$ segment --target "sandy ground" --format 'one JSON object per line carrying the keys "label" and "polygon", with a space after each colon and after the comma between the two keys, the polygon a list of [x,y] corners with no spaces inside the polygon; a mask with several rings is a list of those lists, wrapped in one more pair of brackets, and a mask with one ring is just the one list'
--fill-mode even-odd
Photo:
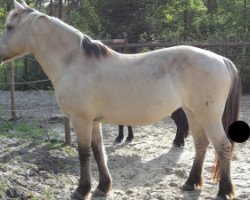
{"label": "sandy ground", "polygon": [[[211,172],[213,164],[214,154],[213,146],[209,146],[204,165],[204,189],[191,192],[183,192],[180,188],[187,178],[194,156],[193,142],[191,137],[187,138],[185,147],[181,149],[172,147],[172,142],[174,138],[176,129],[175,125],[171,119],[167,118],[160,122],[149,126],[138,127],[134,127],[135,139],[130,143],[113,144],[118,132],[118,127],[113,125],[103,125],[103,132],[105,147],[109,158],[108,164],[113,180],[113,189],[109,196],[104,199],[111,200],[152,200],[193,200],[212,199],[216,196],[218,189],[218,184],[212,182],[212,176]],[[46,199],[50,200],[55,199],[70,199],[70,195],[76,187],[79,179],[79,163],[76,148],[75,135],[72,131],[73,141],[73,147],[66,147],[57,142],[55,143],[46,142],[44,138],[40,139],[33,139],[25,140],[19,137],[7,138],[1,135],[0,129],[0,199]],[[60,111],[56,105],[55,99],[46,92],[42,91],[29,91],[27,92],[17,92],[17,109],[22,110],[18,113],[19,121],[35,124],[45,128],[52,136],[58,140],[62,140],[64,136],[62,122],[47,123],[49,118],[56,115],[60,115]],[[236,154],[232,164],[232,178],[235,185],[238,199],[250,199],[250,142],[248,141],[242,144],[238,144]],[[241,110],[241,119],[250,124],[250,95],[246,95],[242,97]],[[0,98],[1,116],[8,120],[9,114],[9,96],[8,92],[0,92]],[[96,187],[98,180],[98,172],[94,159],[92,159],[92,189]]]}

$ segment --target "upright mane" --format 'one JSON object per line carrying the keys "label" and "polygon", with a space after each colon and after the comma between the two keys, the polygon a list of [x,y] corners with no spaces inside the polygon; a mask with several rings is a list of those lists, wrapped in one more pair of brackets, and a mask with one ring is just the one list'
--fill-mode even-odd
{"label": "upright mane", "polygon": [[83,49],[87,56],[91,56],[93,55],[98,58],[104,57],[108,55],[109,51],[109,48],[99,41],[94,40],[89,37],[90,36],[84,35],[83,35],[81,43],[81,45]]}

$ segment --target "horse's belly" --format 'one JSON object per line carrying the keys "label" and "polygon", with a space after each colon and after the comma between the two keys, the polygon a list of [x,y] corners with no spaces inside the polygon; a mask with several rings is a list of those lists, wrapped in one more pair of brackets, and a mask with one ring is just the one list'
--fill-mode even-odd
{"label": "horse's belly", "polygon": [[163,102],[155,102],[155,104],[139,103],[131,104],[130,106],[122,107],[114,109],[110,109],[102,113],[101,116],[100,121],[104,123],[107,123],[123,125],[144,125],[152,123],[159,121],[165,117],[170,116],[172,112],[174,112],[179,106],[180,108],[178,101],[167,101]]}

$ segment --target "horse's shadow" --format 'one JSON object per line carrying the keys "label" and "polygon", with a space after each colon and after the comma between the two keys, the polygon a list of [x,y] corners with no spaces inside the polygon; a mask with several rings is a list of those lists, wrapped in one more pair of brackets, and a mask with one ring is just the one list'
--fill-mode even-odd
{"label": "horse's shadow", "polygon": [[[167,153],[162,152],[160,156],[154,158],[148,161],[143,160],[139,153],[128,156],[120,155],[114,152],[122,148],[129,148],[130,143],[125,143],[118,145],[113,145],[106,148],[108,156],[108,164],[113,180],[113,188],[119,189],[125,192],[137,187],[153,187],[159,185],[167,175],[176,175],[178,179],[181,178],[184,184],[187,175],[183,172],[187,170],[183,162],[180,167],[178,161],[184,149],[173,147],[169,149]],[[0,158],[0,162],[5,163],[9,162],[16,157],[19,157],[22,161],[36,166],[36,172],[39,177],[40,172],[43,171],[50,173],[72,175],[78,177],[79,175],[79,161],[78,156],[59,156],[56,154],[51,153],[51,143],[40,145],[35,142],[32,142],[28,145],[13,151],[10,151]],[[200,193],[197,191],[193,192],[182,192],[183,196],[183,199],[198,199]],[[160,186],[164,187],[168,190],[178,189],[180,186],[174,183],[174,187],[169,185]],[[92,161],[92,172],[98,174],[97,166],[93,158]],[[64,146],[62,142],[61,147],[56,146],[59,149]],[[99,177],[92,177],[97,181]]]}
{"label": "horse's shadow", "polygon": [[[33,170],[35,170],[34,172],[38,174],[42,171],[55,174],[63,173],[66,174],[78,176],[79,174],[79,161],[78,156],[73,157],[65,154],[58,154],[50,150],[56,150],[60,151],[65,145],[62,143],[58,143],[55,145],[49,142],[42,145],[34,141],[35,142],[31,142],[26,146],[21,147],[13,150],[6,153],[0,157],[0,163],[6,163],[11,162],[18,157],[22,162],[27,163],[33,166],[35,166]],[[21,146],[18,143],[17,146]]]}
{"label": "horse's shadow", "polygon": [[[197,200],[200,196],[201,190],[189,191],[185,191],[181,190],[181,185],[174,183],[174,180],[167,184],[164,183],[164,178],[168,175],[170,180],[172,177],[172,175],[177,176],[177,179],[181,179],[182,185],[186,181],[191,163],[177,163],[180,157],[184,150],[183,148],[171,147],[166,154],[163,151],[161,155],[147,162],[143,162],[143,160],[140,156],[136,155],[128,156],[117,155],[117,154],[112,155],[112,151],[122,148],[129,148],[129,143],[124,143],[124,144],[112,146],[106,149],[109,155],[109,161],[108,163],[113,179],[114,188],[131,192],[131,189],[138,187],[154,187],[158,190],[162,190],[163,187],[167,190],[178,190],[182,196],[180,199],[192,199]],[[119,179],[123,179],[119,181]]]}
{"label": "horse's shadow", "polygon": [[[176,175],[186,179],[186,176],[182,173],[184,169],[179,169],[179,165],[181,165],[177,163],[184,149],[180,148],[173,147],[166,153],[162,152],[162,155],[161,155],[146,162],[138,155],[127,156],[112,154],[113,151],[122,148],[127,148],[124,146],[130,146],[125,143],[122,145],[117,145],[106,148],[108,154],[109,159],[108,163],[114,182],[114,187],[122,189],[127,188],[131,188],[139,186],[152,186],[159,183],[163,180],[164,176],[170,175],[175,173],[176,169],[179,173]],[[115,181],[122,178],[121,182]]]}

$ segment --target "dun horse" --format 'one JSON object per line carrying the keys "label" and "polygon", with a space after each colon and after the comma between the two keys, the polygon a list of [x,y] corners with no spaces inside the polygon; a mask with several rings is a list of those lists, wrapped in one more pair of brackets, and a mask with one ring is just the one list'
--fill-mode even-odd
{"label": "dun horse", "polygon": [[0,57],[2,62],[32,53],[41,65],[55,87],[55,94],[61,110],[73,123],[77,136],[80,161],[80,181],[73,197],[88,198],[91,190],[90,161],[91,148],[99,169],[99,183],[93,195],[107,195],[111,189],[112,182],[108,168],[103,143],[101,129],[101,123],[106,123],[130,125],[143,125],[157,121],[170,114],[181,106],[187,116],[195,147],[196,152],[192,168],[188,178],[183,187],[184,190],[193,190],[202,185],[202,170],[204,159],[209,142],[213,144],[218,157],[219,167],[219,190],[217,195],[221,200],[234,197],[234,192],[230,174],[232,150],[233,144],[228,138],[226,133],[230,124],[238,118],[240,90],[240,82],[238,73],[236,68],[230,60],[214,53],[190,46],[178,46],[144,53],[129,55],[117,53],[101,43],[92,39],[59,20],[32,9],[25,4],[14,1],[15,9],[8,14],[6,21],[6,27],[0,39]]}
{"label": "dun horse", "polygon": [[[186,138],[188,135],[189,128],[188,126],[188,122],[185,114],[182,108],[179,108],[171,114],[171,117],[174,121],[177,127],[177,130],[175,138],[173,142],[173,145],[176,147],[180,147],[184,146],[185,143],[184,138]],[[115,140],[116,143],[120,143],[124,138],[124,125],[119,125],[119,132],[118,136]],[[126,139],[127,142],[131,142],[133,140],[134,136],[133,130],[132,126],[127,126],[128,128],[128,135]]]}

